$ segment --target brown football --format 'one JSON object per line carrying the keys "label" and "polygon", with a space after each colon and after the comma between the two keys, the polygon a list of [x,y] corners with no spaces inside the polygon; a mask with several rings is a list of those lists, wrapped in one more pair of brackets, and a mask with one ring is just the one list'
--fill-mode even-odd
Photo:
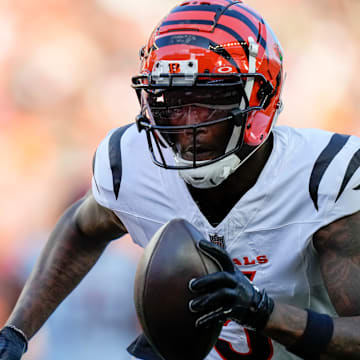
{"label": "brown football", "polygon": [[153,237],[145,249],[138,265],[135,280],[134,298],[137,315],[145,335],[155,350],[166,360],[203,360],[214,345],[220,333],[221,325],[204,328],[195,328],[195,321],[199,315],[193,313],[189,310],[188,302],[196,296],[189,289],[188,284],[191,279],[221,270],[220,265],[214,260],[198,249],[197,244],[204,236],[191,224],[183,219],[174,219],[160,228]]}

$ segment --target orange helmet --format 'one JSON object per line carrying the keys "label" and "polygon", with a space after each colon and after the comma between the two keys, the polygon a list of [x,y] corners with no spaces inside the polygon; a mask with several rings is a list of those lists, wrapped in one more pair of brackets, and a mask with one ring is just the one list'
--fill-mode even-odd
{"label": "orange helmet", "polygon": [[[133,77],[132,85],[137,92],[141,105],[141,113],[137,119],[139,130],[145,129],[154,162],[160,166],[172,169],[180,169],[185,180],[195,186],[202,187],[216,186],[247,159],[240,159],[238,154],[244,143],[254,147],[254,151],[266,140],[282,107],[280,96],[283,80],[282,59],[282,49],[276,37],[269,26],[259,14],[241,1],[223,0],[207,0],[205,1],[186,1],[175,7],[156,27],[147,43],[140,51],[141,61],[140,75]],[[171,133],[183,130],[194,131],[194,145],[197,131],[202,127],[210,126],[221,121],[230,121],[235,125],[223,155],[203,161],[196,161],[196,150],[192,161],[182,160],[172,138]],[[182,124],[178,126],[169,125],[166,121],[167,116],[174,113],[174,108],[194,103],[209,107],[219,115],[199,124]],[[175,163],[168,162],[162,152],[163,147],[171,148],[175,156]],[[215,171],[217,179],[207,179],[207,174]],[[187,169],[195,169],[194,176]]]}

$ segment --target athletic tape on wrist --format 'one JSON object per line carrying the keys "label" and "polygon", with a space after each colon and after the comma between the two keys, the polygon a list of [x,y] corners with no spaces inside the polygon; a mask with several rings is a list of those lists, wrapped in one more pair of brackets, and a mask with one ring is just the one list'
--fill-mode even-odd
{"label": "athletic tape on wrist", "polygon": [[334,328],[333,319],[329,316],[325,314],[320,314],[310,310],[306,309],[308,314],[306,327],[303,334],[295,344],[287,348],[287,350],[304,359],[313,360],[320,359],[320,354],[324,352],[328,343],[329,343],[332,337]]}

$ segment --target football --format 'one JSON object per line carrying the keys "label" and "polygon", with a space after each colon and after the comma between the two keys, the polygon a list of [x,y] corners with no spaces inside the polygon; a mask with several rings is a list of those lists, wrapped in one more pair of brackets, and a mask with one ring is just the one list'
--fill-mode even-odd
{"label": "football", "polygon": [[152,346],[160,356],[166,360],[203,360],[214,345],[220,333],[221,325],[216,324],[212,327],[200,328],[195,327],[195,321],[199,315],[191,312],[188,306],[189,301],[197,296],[189,289],[188,284],[190,280],[217,271],[221,271],[220,265],[197,247],[197,243],[204,237],[193,225],[183,219],[175,219],[168,222],[157,231],[145,249],[138,265],[135,279],[134,298],[137,315],[145,335]]}

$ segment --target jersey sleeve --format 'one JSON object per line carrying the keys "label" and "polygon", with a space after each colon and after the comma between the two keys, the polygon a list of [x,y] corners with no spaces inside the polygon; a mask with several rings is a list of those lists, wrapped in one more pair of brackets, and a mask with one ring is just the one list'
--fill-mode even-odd
{"label": "jersey sleeve", "polygon": [[102,206],[116,211],[122,175],[121,141],[126,131],[132,124],[130,124],[123,127],[111,130],[100,144],[94,154],[93,163],[92,191],[95,199]]}
{"label": "jersey sleeve", "polygon": [[360,211],[360,139],[356,137],[352,136],[339,154],[337,161],[334,161],[334,166],[330,167],[327,175],[324,180],[325,180],[324,186],[331,195],[329,199],[328,206],[326,213],[325,223],[328,224],[341,218],[355,213]]}

